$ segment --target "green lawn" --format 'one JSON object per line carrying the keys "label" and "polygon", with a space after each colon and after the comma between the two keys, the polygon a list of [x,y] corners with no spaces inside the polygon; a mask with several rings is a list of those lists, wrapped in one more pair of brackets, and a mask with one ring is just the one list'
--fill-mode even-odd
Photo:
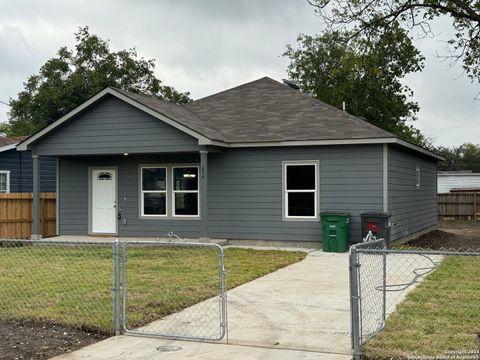
{"label": "green lawn", "polygon": [[[397,307],[397,311],[389,316],[385,329],[366,344],[364,349],[366,359],[379,359],[406,358],[410,355],[436,355],[443,356],[448,355],[448,351],[476,351],[480,348],[480,257],[468,257],[452,256],[446,258],[439,267],[411,292],[401,304]],[[463,355],[475,355],[474,352],[467,353]]]}
{"label": "green lawn", "polygon": [[[84,246],[80,247],[50,246],[24,246],[22,247],[0,247],[0,319],[35,319],[54,322],[81,328],[110,333],[112,329],[112,247]],[[219,278],[218,258],[215,252],[201,249],[149,248],[129,248],[128,255],[128,312],[130,326],[139,326],[218,294]],[[232,288],[303,259],[306,254],[301,252],[294,252],[229,248],[225,252],[228,288]]]}

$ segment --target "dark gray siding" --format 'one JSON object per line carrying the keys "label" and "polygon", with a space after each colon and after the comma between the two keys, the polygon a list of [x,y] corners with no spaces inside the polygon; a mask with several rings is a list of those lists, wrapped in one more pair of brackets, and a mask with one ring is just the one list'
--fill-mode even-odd
{"label": "dark gray siding", "polygon": [[[436,224],[437,220],[436,211],[436,191],[437,165],[436,161],[427,159],[397,147],[389,146],[388,151],[388,169],[389,211],[392,215],[392,221],[394,224],[391,235],[393,240],[409,235]],[[416,166],[420,166],[421,178],[420,187],[416,187],[416,174],[415,170]]]}
{"label": "dark gray siding", "polygon": [[63,126],[33,145],[33,151],[41,155],[74,155],[140,153],[173,152],[184,152],[195,151],[199,149],[198,140],[112,96],[108,96],[90,108],[70,120]]}
{"label": "dark gray siding", "polygon": [[[32,161],[31,152],[28,151],[20,152],[15,149],[11,149],[11,150],[0,152],[0,170],[5,170],[10,171],[10,192],[32,192],[33,183],[32,172]],[[56,159],[51,157],[46,157],[44,158],[40,158],[40,169],[41,191],[44,192],[56,192]]]}
{"label": "dark gray siding", "polygon": [[122,210],[122,217],[128,221],[126,225],[119,223],[117,232],[121,236],[159,236],[164,235],[169,231],[174,231],[181,236],[190,237],[198,237],[200,232],[200,220],[139,219],[138,198],[139,187],[138,182],[138,164],[199,163],[199,154],[182,154],[177,155],[114,156],[94,157],[60,157],[59,173],[60,177],[59,192],[59,212],[60,216],[59,231],[61,235],[88,235],[88,167],[93,166],[99,167],[103,166],[107,167],[118,166],[118,205]]}
{"label": "dark gray siding", "polygon": [[[229,149],[222,153],[209,153],[209,170],[208,233],[211,238],[321,241],[321,227],[319,221],[282,221],[282,161],[295,160],[320,160],[320,211],[331,210],[349,211],[352,216],[350,241],[360,241],[360,225],[358,215],[365,211],[382,210],[382,145],[363,146],[261,148],[253,149]],[[123,215],[127,220],[127,225],[119,225],[119,236],[160,236],[171,230],[182,236],[199,237],[202,222],[198,220],[139,219],[138,200],[138,164],[157,163],[199,163],[199,154],[170,155],[87,157],[60,157],[60,222],[60,235],[80,235],[88,233],[88,166],[118,166],[119,202]]]}
{"label": "dark gray siding", "polygon": [[366,211],[382,211],[383,198],[382,167],[382,145],[363,145],[357,146],[286,147],[274,148],[230,149],[220,154],[209,154],[209,207],[208,227],[210,237],[245,239],[321,241],[321,227],[318,221],[282,221],[282,161],[297,160],[319,160],[320,184],[320,211],[340,210],[349,212],[351,216],[350,242],[361,241],[359,214]]}

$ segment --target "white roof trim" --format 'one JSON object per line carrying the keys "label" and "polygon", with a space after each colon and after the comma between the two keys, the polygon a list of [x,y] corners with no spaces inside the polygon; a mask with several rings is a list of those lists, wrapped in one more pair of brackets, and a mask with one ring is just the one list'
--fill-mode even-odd
{"label": "white roof trim", "polygon": [[480,177],[480,173],[456,173],[458,174],[452,173],[442,173],[438,172],[437,175],[437,176],[442,177],[465,177],[463,176],[470,177]]}
{"label": "white roof trim", "polygon": [[22,151],[28,150],[28,145],[29,145],[56,128],[100,99],[106,95],[109,94],[118,98],[160,120],[197,139],[198,139],[200,145],[209,145],[213,142],[206,137],[180,124],[156,111],[155,111],[120,93],[111,88],[107,88],[83,103],[59,119],[40,131],[25,140],[18,145],[17,150]]}
{"label": "white roof trim", "polygon": [[440,161],[445,161],[445,158],[439,155],[428,150],[424,149],[420,147],[398,138],[396,138],[396,143],[400,145],[411,149],[424,154],[432,157],[435,158]]}
{"label": "white roof trim", "polygon": [[[442,161],[445,160],[442,156],[436,154],[430,151],[395,137],[389,138],[376,138],[354,139],[319,140],[291,141],[265,142],[234,143],[229,144],[225,147],[237,148],[252,147],[262,147],[285,146],[310,146],[333,145],[344,145],[367,144],[387,144],[391,143],[400,145],[424,154]],[[217,145],[214,141],[211,145]]]}
{"label": "white roof trim", "polygon": [[0,152],[8,151],[9,150],[14,149],[16,148],[18,143],[13,143],[15,144],[4,145],[6,146],[0,147]]}
{"label": "white roof trim", "polygon": [[391,143],[395,143],[396,138],[371,138],[367,139],[345,139],[323,140],[313,140],[291,141],[283,141],[261,142],[232,143],[227,145],[227,147],[235,148],[250,147],[260,147],[283,146],[305,146],[328,145],[340,145],[363,144],[376,144]]}

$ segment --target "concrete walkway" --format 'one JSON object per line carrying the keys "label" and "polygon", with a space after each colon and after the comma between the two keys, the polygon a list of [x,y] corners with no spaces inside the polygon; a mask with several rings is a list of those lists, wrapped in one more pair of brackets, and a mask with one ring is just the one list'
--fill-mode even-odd
{"label": "concrete walkway", "polygon": [[109,339],[84,348],[70,354],[59,356],[56,360],[87,359],[200,359],[303,359],[346,360],[351,359],[350,340],[350,325],[348,283],[348,255],[314,251],[309,253],[305,260],[238,287],[228,292],[228,312],[229,330],[228,343],[209,343],[177,341],[154,338],[123,336]]}

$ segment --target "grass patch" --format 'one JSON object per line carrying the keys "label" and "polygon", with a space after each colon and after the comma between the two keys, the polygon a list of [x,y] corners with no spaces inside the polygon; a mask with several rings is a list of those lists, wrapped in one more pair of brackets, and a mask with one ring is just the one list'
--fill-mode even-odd
{"label": "grass patch", "polygon": [[[0,247],[0,319],[26,319],[58,323],[64,325],[107,333],[112,332],[112,247],[86,246],[79,247],[67,246],[25,246],[21,247]],[[128,249],[128,309],[130,326],[139,326],[189,306],[218,294],[219,282],[218,253],[200,248],[185,249],[167,248],[138,248]],[[227,273],[227,288],[232,288],[303,259],[307,254],[300,252],[227,248],[225,252],[225,262]]]}
{"label": "grass patch", "polygon": [[[474,257],[449,256],[445,258],[441,265],[420,284],[414,289],[388,318],[385,329],[365,345],[364,350],[366,359],[380,359],[403,358],[413,355],[446,356],[448,351],[475,351],[480,349],[480,258]],[[463,355],[475,354],[471,352]]]}

